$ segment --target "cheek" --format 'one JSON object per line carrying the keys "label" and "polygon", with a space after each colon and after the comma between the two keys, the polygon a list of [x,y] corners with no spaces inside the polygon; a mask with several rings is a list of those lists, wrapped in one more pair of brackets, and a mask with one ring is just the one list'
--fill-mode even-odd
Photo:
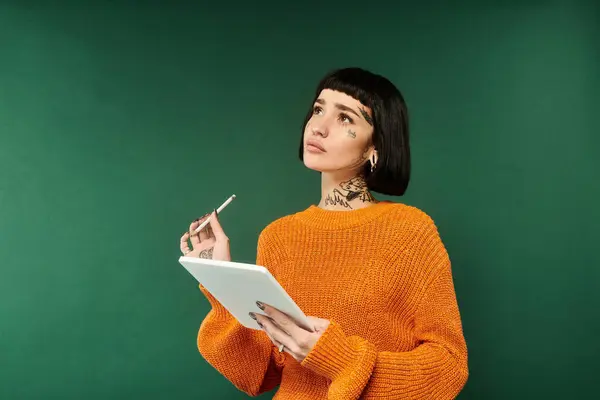
{"label": "cheek", "polygon": [[367,142],[356,135],[358,137],[354,138],[348,136],[342,137],[334,142],[330,143],[331,147],[329,154],[333,160],[339,161],[342,164],[351,164],[361,160],[365,159],[367,152]]}
{"label": "cheek", "polygon": [[304,131],[304,135],[305,137],[311,133],[311,121],[309,120],[305,126]]}
{"label": "cheek", "polygon": [[351,128],[345,128],[335,133],[333,142],[335,142],[335,147],[342,153],[354,157],[362,155],[367,147],[368,141],[363,132],[360,132]]}

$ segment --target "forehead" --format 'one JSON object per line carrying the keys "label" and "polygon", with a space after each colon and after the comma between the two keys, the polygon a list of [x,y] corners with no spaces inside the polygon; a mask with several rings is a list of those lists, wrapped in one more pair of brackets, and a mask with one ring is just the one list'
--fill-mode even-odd
{"label": "forehead", "polygon": [[325,100],[325,103],[338,103],[356,109],[362,108],[363,109],[368,110],[370,109],[356,99],[342,92],[329,89],[323,89],[317,97],[317,99]]}

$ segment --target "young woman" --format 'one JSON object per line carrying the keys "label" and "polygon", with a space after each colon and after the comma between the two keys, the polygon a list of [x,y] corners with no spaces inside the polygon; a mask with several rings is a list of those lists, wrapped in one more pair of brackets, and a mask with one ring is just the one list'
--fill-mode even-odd
{"label": "young woman", "polygon": [[[205,288],[199,286],[213,307],[199,328],[197,343],[203,357],[239,389],[252,396],[278,388],[274,399],[453,399],[463,389],[468,377],[467,350],[454,289],[450,260],[433,221],[424,211],[401,203],[376,200],[371,192],[400,196],[405,192],[411,175],[407,110],[401,93],[386,78],[358,68],[346,68],[329,73],[319,84],[304,123],[299,154],[306,167],[321,172],[321,196],[319,204],[269,223],[258,238],[257,264],[266,266],[315,325],[313,333],[302,329],[284,314],[257,299],[255,318],[261,330],[245,329]],[[208,229],[190,237],[189,231],[181,237],[181,250],[184,255],[230,260],[229,242],[214,212]],[[190,232],[202,222],[203,218],[190,223]]]}

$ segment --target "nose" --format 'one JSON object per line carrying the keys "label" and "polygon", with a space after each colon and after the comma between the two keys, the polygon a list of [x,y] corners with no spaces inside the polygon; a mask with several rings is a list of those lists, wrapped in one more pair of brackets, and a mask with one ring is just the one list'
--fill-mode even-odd
{"label": "nose", "polygon": [[313,135],[317,135],[326,138],[329,134],[327,126],[322,124],[316,124],[311,127],[311,131]]}

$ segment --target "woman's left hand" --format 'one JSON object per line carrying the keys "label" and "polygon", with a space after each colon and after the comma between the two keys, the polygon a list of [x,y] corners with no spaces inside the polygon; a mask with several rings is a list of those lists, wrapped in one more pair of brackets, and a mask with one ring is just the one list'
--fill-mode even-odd
{"label": "woman's left hand", "polygon": [[297,362],[302,362],[315,345],[329,325],[331,321],[323,319],[309,316],[308,319],[314,328],[313,332],[308,331],[296,324],[289,316],[273,307],[263,303],[257,302],[257,306],[262,309],[267,316],[252,313],[254,317],[276,347],[284,346],[285,351],[293,357]]}

